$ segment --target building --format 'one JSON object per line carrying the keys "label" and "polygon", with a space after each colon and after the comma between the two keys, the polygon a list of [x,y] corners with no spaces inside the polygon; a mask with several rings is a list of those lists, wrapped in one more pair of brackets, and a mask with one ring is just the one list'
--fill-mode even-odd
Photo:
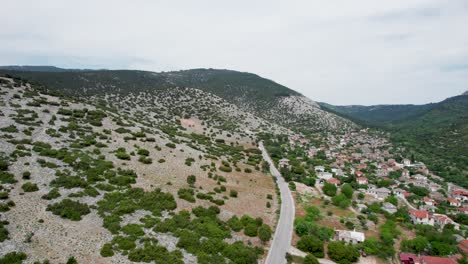
{"label": "building", "polygon": [[411,165],[411,161],[408,159],[403,159],[402,163],[403,163],[404,166],[410,166]]}
{"label": "building", "polygon": [[424,210],[410,210],[409,213],[411,220],[413,224],[421,224],[434,225],[434,220],[432,216],[428,211]]}
{"label": "building", "polygon": [[332,179],[328,179],[327,182],[327,183],[332,184],[336,185],[334,186],[338,186],[340,185],[340,181],[339,180],[335,178],[330,178]]}
{"label": "building", "polygon": [[361,185],[369,184],[368,183],[368,179],[365,177],[360,177],[356,178],[357,183]]}
{"label": "building", "polygon": [[457,260],[458,258],[457,256],[453,257],[446,257],[424,256],[418,256],[413,254],[407,253],[401,253],[400,256],[400,263],[405,264],[458,264]]}
{"label": "building", "polygon": [[361,232],[352,231],[346,230],[335,230],[335,233],[334,240],[339,241],[344,241],[348,243],[354,244],[361,243],[365,241],[365,234]]}
{"label": "building", "polygon": [[384,199],[388,197],[391,193],[392,192],[388,189],[384,187],[380,188],[374,189],[368,189],[367,193],[374,195],[375,198],[383,200]]}
{"label": "building", "polygon": [[317,176],[320,181],[321,182],[326,181],[332,178],[333,176],[333,174],[328,172],[319,172]]}
{"label": "building", "polygon": [[448,202],[450,206],[459,207],[461,206],[461,202],[458,200],[454,198],[447,198],[447,202]]}
{"label": "building", "polygon": [[445,225],[450,224],[454,225],[454,227],[457,231],[459,228],[459,224],[455,222],[449,217],[445,215],[441,214],[434,214],[433,217],[434,221],[434,225],[435,225],[443,229]]}
{"label": "building", "polygon": [[468,239],[463,239],[465,240],[460,241],[459,245],[458,243],[458,248],[464,253],[468,253]]}
{"label": "building", "polygon": [[289,164],[290,160],[286,158],[282,158],[284,159],[280,159],[278,163],[279,167],[282,168],[288,168],[289,166]]}

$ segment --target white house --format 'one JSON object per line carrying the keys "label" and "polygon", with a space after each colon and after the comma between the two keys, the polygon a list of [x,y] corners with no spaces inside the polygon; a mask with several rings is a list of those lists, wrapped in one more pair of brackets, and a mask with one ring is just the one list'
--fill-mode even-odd
{"label": "white house", "polygon": [[410,210],[409,213],[411,220],[413,224],[421,224],[434,225],[434,219],[430,213],[428,211],[424,210]]}
{"label": "white house", "polygon": [[317,176],[319,177],[317,178],[323,181],[325,181],[331,179],[333,176],[333,174],[328,172],[319,172]]}
{"label": "white house", "polygon": [[290,160],[286,158],[282,158],[284,159],[280,159],[278,163],[278,164],[280,168],[287,167],[285,168],[289,167],[289,164]]}
{"label": "white house", "polygon": [[406,166],[410,166],[411,165],[411,161],[408,159],[403,159],[403,165]]}
{"label": "white house", "polygon": [[369,184],[368,183],[368,179],[365,177],[360,177],[356,178],[357,183],[361,185]]}
{"label": "white house", "polygon": [[316,172],[320,172],[318,171],[323,172],[325,171],[325,167],[323,166],[316,166],[314,167]]}
{"label": "white house", "polygon": [[344,241],[348,243],[354,244],[361,243],[365,241],[365,234],[361,232],[352,231],[344,230],[335,230],[335,233],[334,240],[339,241]]}
{"label": "white house", "polygon": [[374,189],[368,189],[367,193],[374,195],[375,197],[376,198],[382,200],[388,197],[391,193],[392,192],[388,189],[384,187],[380,188]]}

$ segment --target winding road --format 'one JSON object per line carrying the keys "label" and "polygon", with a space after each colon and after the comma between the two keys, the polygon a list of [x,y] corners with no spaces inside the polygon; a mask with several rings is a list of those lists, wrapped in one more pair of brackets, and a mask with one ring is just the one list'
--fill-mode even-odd
{"label": "winding road", "polygon": [[295,211],[295,207],[293,198],[287,183],[276,168],[263,145],[263,142],[259,142],[259,149],[262,151],[263,159],[269,163],[271,174],[277,179],[277,183],[280,191],[281,201],[281,210],[279,219],[273,239],[266,260],[266,264],[286,264],[286,259],[285,257],[290,248],[292,236]]}

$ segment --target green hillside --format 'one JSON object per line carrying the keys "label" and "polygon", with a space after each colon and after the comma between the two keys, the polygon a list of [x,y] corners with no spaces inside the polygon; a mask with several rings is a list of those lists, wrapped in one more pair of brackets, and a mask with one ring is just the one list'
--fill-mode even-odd
{"label": "green hillside", "polygon": [[416,158],[426,163],[432,171],[448,180],[468,188],[468,95],[463,95],[452,97],[438,103],[422,105],[389,105],[367,106],[335,106],[321,103],[323,108],[348,117],[359,123],[385,130],[391,132],[391,138],[393,142],[406,148],[408,156],[414,153]]}

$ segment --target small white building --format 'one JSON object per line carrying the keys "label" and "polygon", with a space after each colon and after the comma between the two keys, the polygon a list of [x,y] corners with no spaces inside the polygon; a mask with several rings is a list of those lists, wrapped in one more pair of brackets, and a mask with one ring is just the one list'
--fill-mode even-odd
{"label": "small white building", "polygon": [[409,213],[411,220],[413,224],[419,224],[434,225],[434,219],[430,213],[428,211],[424,210],[410,210]]}
{"label": "small white building", "polygon": [[352,231],[344,230],[335,230],[335,233],[334,240],[339,241],[344,241],[348,243],[354,244],[361,243],[365,241],[365,234],[361,232]]}
{"label": "small white building", "polygon": [[282,158],[284,159],[280,159],[278,163],[279,167],[282,168],[288,168],[289,166],[289,164],[290,160],[286,158]]}
{"label": "small white building", "polygon": [[328,172],[319,172],[317,176],[319,180],[324,181],[326,181],[332,178],[333,176],[333,174]]}

